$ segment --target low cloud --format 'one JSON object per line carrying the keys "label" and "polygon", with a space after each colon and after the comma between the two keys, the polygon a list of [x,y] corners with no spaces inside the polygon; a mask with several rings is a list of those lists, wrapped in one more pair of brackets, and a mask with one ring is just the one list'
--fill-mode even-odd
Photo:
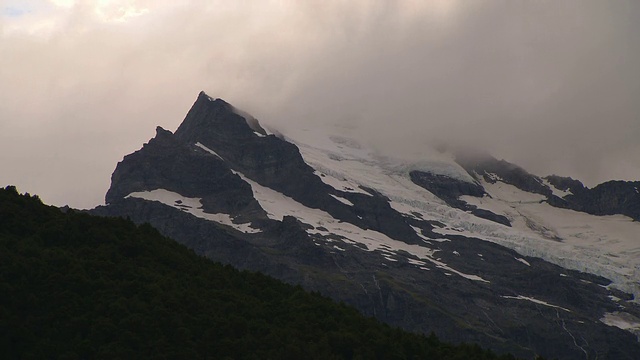
{"label": "low cloud", "polygon": [[101,203],[116,163],[152,137],[156,124],[172,130],[178,126],[200,90],[225,100],[280,128],[316,124],[352,126],[377,145],[409,152],[434,140],[476,145],[541,175],[554,173],[576,177],[591,185],[614,178],[640,179],[640,112],[639,31],[640,6],[634,1],[548,1],[526,2],[500,1],[406,1],[402,2],[342,1],[199,1],[138,1],[85,1],[29,2],[29,12],[18,3],[6,5],[0,23],[0,182],[41,194],[46,202],[89,208]]}

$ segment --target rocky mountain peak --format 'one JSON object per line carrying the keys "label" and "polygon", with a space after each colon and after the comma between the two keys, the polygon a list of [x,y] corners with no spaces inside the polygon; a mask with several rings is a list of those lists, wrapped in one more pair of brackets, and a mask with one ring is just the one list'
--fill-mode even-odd
{"label": "rocky mountain peak", "polygon": [[[176,133],[157,127],[155,138],[117,164],[106,199],[107,205],[94,211],[101,215],[126,216],[139,223],[148,223],[206,257],[245,269],[262,272],[356,306],[360,311],[393,325],[426,333],[433,331],[448,341],[474,341],[496,350],[530,358],[539,355],[568,359],[600,358],[635,359],[640,347],[636,337],[640,328],[640,309],[634,297],[640,293],[637,283],[637,237],[640,214],[640,182],[609,182],[589,189],[576,180],[557,176],[539,177],[518,166],[481,151],[451,151],[446,154],[425,153],[427,158],[417,167],[404,160],[374,156],[345,138],[306,131],[283,139],[266,133],[255,118],[224,101],[201,92]],[[620,318],[632,325],[620,329]],[[611,213],[629,216],[600,217]]]}
{"label": "rocky mountain peak", "polygon": [[168,138],[173,136],[173,133],[170,131],[165,129],[160,126],[157,126],[156,129],[156,134],[155,138]]}
{"label": "rocky mountain peak", "polygon": [[180,140],[190,142],[208,142],[221,143],[242,141],[252,137],[261,136],[265,136],[266,132],[261,128],[256,119],[245,113],[237,109],[222,99],[215,99],[209,96],[204,92],[200,92],[196,100],[182,123],[175,133]]}

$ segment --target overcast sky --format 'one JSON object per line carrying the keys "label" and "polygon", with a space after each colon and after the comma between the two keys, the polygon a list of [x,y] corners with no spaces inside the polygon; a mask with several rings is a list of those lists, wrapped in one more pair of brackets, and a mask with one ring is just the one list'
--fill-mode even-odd
{"label": "overcast sky", "polygon": [[156,124],[175,131],[201,89],[244,109],[263,122],[284,128],[314,123],[354,127],[375,144],[405,149],[437,140],[477,145],[538,175],[559,174],[578,178],[590,186],[611,179],[640,180],[640,1],[562,0],[406,0],[213,1],[137,0],[0,0],[0,186],[15,184],[20,190],[39,194],[46,203],[88,208],[101,204],[117,162],[154,136]]}

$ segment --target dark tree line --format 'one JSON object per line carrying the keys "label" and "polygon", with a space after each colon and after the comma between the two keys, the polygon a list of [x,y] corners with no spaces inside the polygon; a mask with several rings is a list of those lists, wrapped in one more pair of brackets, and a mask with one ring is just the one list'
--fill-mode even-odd
{"label": "dark tree line", "polygon": [[498,356],[475,345],[451,345],[440,342],[435,335],[427,336],[401,331],[360,315],[356,310],[295,286],[288,285],[261,274],[241,271],[202,258],[183,246],[162,236],[149,225],[137,226],[128,220],[96,217],[71,210],[64,213],[57,208],[44,205],[37,196],[20,195],[14,186],[0,189],[0,358],[5,359],[305,359],[514,359],[511,355]]}

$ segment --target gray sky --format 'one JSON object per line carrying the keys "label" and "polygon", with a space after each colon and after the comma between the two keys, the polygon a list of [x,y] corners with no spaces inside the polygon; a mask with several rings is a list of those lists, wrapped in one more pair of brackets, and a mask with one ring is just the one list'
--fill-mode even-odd
{"label": "gray sky", "polygon": [[153,137],[156,124],[175,131],[200,90],[225,100],[280,128],[310,124],[333,124],[355,127],[377,146],[406,151],[436,140],[477,145],[538,175],[559,174],[578,178],[590,186],[611,179],[640,180],[640,1],[538,0],[411,0],[403,1],[327,0],[291,1],[57,0],[0,0],[0,186],[15,184],[20,190],[39,194],[47,203],[85,208],[101,204],[117,162]]}

